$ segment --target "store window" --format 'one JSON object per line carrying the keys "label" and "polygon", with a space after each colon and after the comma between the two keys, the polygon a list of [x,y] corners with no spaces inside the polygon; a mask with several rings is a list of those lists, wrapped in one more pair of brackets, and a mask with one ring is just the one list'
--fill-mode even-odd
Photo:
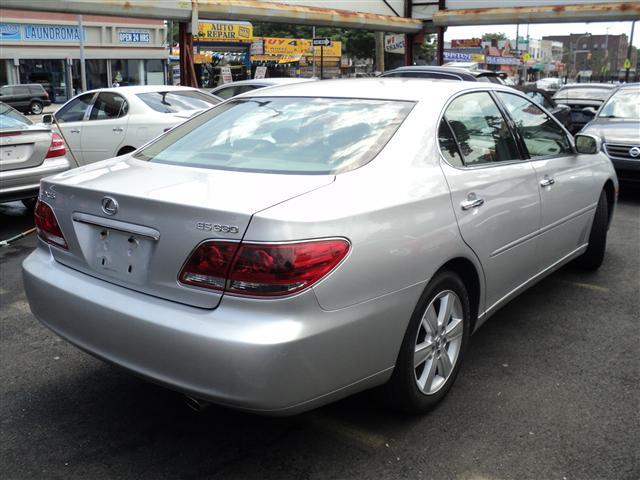
{"label": "store window", "polygon": [[126,86],[135,85],[144,85],[144,66],[142,60],[111,60],[112,85]]}
{"label": "store window", "polygon": [[107,60],[91,59],[85,61],[86,77],[88,90],[106,87],[110,86],[108,82],[107,71]]}
{"label": "store window", "polygon": [[150,85],[165,85],[165,73],[163,61],[159,59],[153,59],[151,60],[144,60],[145,70],[145,84]]}
{"label": "store window", "polygon": [[21,59],[19,64],[20,82],[24,84],[31,83],[40,83],[47,92],[52,102],[62,102],[66,101],[66,87],[64,65],[64,60],[26,59]]}

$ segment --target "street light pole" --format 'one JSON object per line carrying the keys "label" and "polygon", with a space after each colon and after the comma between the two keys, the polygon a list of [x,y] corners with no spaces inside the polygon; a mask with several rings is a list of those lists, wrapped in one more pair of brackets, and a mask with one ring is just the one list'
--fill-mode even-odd
{"label": "street light pole", "polygon": [[80,43],[80,64],[81,78],[81,82],[82,92],[87,91],[86,73],[85,64],[85,60],[84,41],[85,43],[83,24],[83,16],[78,14],[78,24]]}

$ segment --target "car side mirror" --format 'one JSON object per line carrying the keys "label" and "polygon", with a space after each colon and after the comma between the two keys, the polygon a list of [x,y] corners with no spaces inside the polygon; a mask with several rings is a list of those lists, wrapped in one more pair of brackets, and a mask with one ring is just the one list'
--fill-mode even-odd
{"label": "car side mirror", "polygon": [[601,139],[593,135],[587,134],[576,134],[574,138],[575,138],[575,145],[577,153],[586,154],[598,154],[601,150]]}
{"label": "car side mirror", "polygon": [[54,123],[53,115],[51,114],[44,114],[42,118],[42,123],[45,124],[50,125]]}
{"label": "car side mirror", "polygon": [[583,113],[593,116],[597,115],[596,114],[596,109],[593,107],[586,107],[582,109],[582,113]]}

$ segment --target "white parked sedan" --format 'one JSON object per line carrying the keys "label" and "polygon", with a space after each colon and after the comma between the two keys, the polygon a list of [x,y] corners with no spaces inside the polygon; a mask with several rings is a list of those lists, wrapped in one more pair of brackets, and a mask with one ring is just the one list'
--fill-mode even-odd
{"label": "white parked sedan", "polygon": [[[54,116],[69,148],[80,165],[87,164],[131,152],[167,130],[200,112],[220,103],[221,99],[190,87],[158,85],[159,86],[136,86],[98,89],[86,92],[75,97],[61,107]],[[50,123],[52,119],[45,115],[44,121]]]}

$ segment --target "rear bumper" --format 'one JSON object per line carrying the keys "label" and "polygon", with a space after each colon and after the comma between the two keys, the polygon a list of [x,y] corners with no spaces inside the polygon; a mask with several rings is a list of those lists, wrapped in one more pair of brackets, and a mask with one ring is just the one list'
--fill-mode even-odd
{"label": "rear bumper", "polygon": [[320,308],[312,290],[283,300],[254,300],[225,296],[216,310],[200,309],[138,293],[80,273],[56,262],[47,247],[40,247],[23,262],[24,285],[33,314],[54,332],[87,352],[175,390],[216,403],[265,414],[294,414],[385,382],[390,376],[411,311],[423,287],[416,286],[344,309],[328,312]]}
{"label": "rear bumper", "polygon": [[39,166],[5,171],[0,171],[0,201],[9,201],[29,198],[37,196],[39,188],[40,180],[45,177],[68,170],[71,166],[69,159],[65,156],[46,159]]}

